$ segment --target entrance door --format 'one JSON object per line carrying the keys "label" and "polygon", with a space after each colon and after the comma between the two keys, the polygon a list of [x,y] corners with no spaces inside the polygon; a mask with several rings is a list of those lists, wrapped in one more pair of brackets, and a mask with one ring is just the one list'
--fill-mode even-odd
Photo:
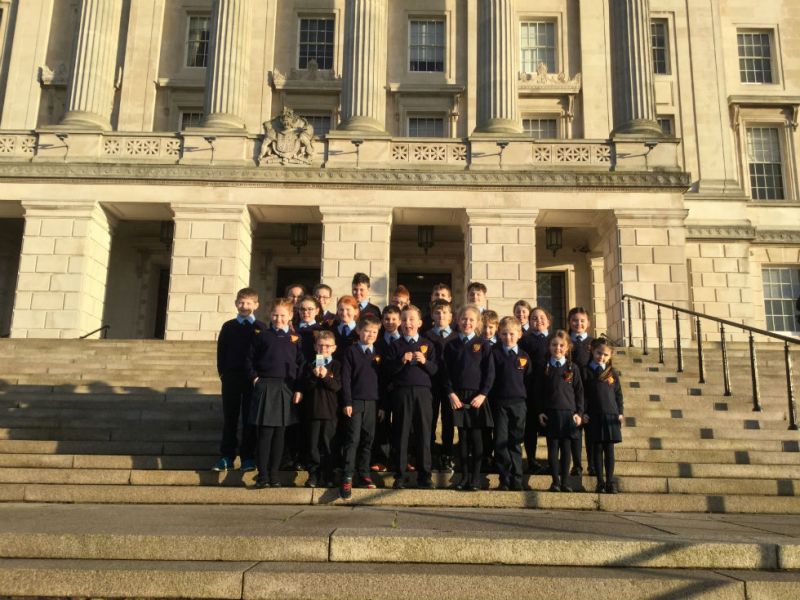
{"label": "entrance door", "polygon": [[544,271],[542,272],[537,272],[537,304],[549,311],[552,316],[551,332],[557,329],[565,329],[566,319],[566,272],[560,271]]}
{"label": "entrance door", "polygon": [[300,284],[305,286],[309,292],[320,282],[320,277],[321,273],[320,269],[308,268],[277,268],[277,280],[275,292],[275,296],[283,296],[286,287],[291,284]]}
{"label": "entrance door", "polygon": [[424,314],[428,312],[432,287],[439,283],[443,283],[447,285],[452,289],[452,273],[428,273],[406,272],[397,271],[397,284],[402,285],[409,289],[411,297],[412,303],[420,308]]}

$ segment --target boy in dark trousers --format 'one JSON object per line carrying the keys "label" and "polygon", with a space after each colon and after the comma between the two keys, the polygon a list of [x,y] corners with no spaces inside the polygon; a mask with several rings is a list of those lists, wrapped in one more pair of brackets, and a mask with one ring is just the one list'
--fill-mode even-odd
{"label": "boy in dark trousers", "polygon": [[357,273],[353,276],[352,283],[352,294],[358,303],[360,316],[367,314],[372,314],[379,319],[381,318],[381,311],[379,307],[370,302],[370,290],[371,284],[369,276],[364,273]]}
{"label": "boy in dark trousers", "polygon": [[527,353],[531,360],[534,375],[529,390],[527,405],[527,419],[525,429],[525,439],[524,444],[528,462],[527,461],[528,472],[533,475],[540,474],[548,471],[536,462],[536,452],[540,427],[538,417],[541,411],[541,398],[540,387],[536,379],[543,371],[547,361],[548,351],[548,339],[551,320],[550,314],[543,308],[537,306],[531,310],[529,319],[530,327],[528,331],[518,342],[521,349]]}
{"label": "boy in dark trousers", "polygon": [[379,371],[383,357],[376,352],[374,346],[380,327],[380,320],[373,315],[367,314],[360,317],[357,327],[359,341],[347,349],[343,356],[342,375],[342,401],[346,435],[344,446],[344,460],[343,477],[340,494],[343,499],[351,498],[354,472],[358,474],[358,487],[372,489],[376,487],[370,476],[370,462],[379,398]]}
{"label": "boy in dark trousers", "polygon": [[[391,458],[391,412],[385,409],[383,418],[377,418],[373,448],[371,470],[377,472],[386,470]],[[390,348],[400,337],[400,309],[393,305],[388,305],[383,309],[382,318],[382,327],[375,344],[376,353],[383,357],[387,356]],[[380,396],[379,409],[389,407],[389,386],[383,369],[380,371]]]}
{"label": "boy in dark trousers", "polygon": [[453,317],[451,304],[446,300],[437,299],[431,303],[432,327],[423,334],[434,344],[439,361],[439,370],[433,379],[433,406],[431,436],[431,447],[435,448],[437,423],[441,413],[442,427],[441,431],[442,443],[437,467],[442,471],[453,472],[454,466],[454,431],[453,414],[447,392],[443,383],[441,366],[445,344],[451,339],[457,335],[452,326]]}
{"label": "boy in dark trousers", "polygon": [[[569,335],[572,343],[571,358],[572,362],[578,366],[582,375],[591,358],[591,344],[594,338],[587,333],[591,323],[588,313],[583,307],[574,307],[569,311],[568,316]],[[579,477],[583,474],[582,459],[582,434],[572,439],[571,448],[573,467],[570,475]],[[586,435],[586,446],[587,462],[590,475],[594,475],[593,446],[588,429],[583,428],[584,435]]]}
{"label": "boy in dark trousers", "polygon": [[[237,294],[235,302],[238,315],[222,325],[217,342],[217,369],[221,381],[223,409],[223,429],[220,447],[221,457],[211,470],[222,472],[233,469],[238,447],[238,453],[241,459],[241,472],[255,471],[255,463],[254,459],[256,435],[255,428],[248,424],[250,405],[253,389],[252,382],[245,368],[245,360],[250,346],[257,331],[265,330],[268,326],[255,318],[254,312],[258,309],[259,303],[258,293],[253,288],[242,288]],[[240,416],[242,421],[242,439],[239,445],[237,433]]]}

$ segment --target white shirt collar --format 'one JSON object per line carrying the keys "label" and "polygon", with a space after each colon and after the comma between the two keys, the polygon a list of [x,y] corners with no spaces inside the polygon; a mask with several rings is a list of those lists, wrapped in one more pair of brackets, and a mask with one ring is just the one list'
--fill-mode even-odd
{"label": "white shirt collar", "polygon": [[561,359],[556,359],[552,357],[551,356],[550,361],[551,366],[556,367],[560,367],[565,365],[566,363],[566,357],[562,357]]}
{"label": "white shirt collar", "polygon": [[418,333],[417,335],[412,337],[408,336],[403,336],[406,342],[409,343],[413,342],[414,343],[418,342],[419,338],[419,337]]}
{"label": "white shirt collar", "polygon": [[504,346],[503,349],[506,355],[513,351],[515,354],[519,354],[519,350],[518,345],[509,348]]}
{"label": "white shirt collar", "polygon": [[240,324],[242,324],[246,321],[250,322],[248,323],[254,324],[256,320],[255,316],[252,314],[247,317],[245,317],[239,314],[237,314],[236,319]]}

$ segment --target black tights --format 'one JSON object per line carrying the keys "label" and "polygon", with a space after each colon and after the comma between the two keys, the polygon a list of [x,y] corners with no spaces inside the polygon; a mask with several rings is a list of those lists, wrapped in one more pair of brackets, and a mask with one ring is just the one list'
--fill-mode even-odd
{"label": "black tights", "polygon": [[[462,482],[466,482],[472,476],[471,483],[476,486],[480,480],[484,448],[483,438],[484,432],[484,428],[472,428],[458,427],[459,441],[459,447],[462,478]],[[470,464],[470,454],[472,462]]]}
{"label": "black tights", "polygon": [[257,445],[257,462],[258,472],[257,479],[261,481],[277,482],[278,472],[283,454],[285,427],[269,427],[263,426],[258,428]]}
{"label": "black tights", "polygon": [[555,438],[547,437],[548,461],[551,475],[554,485],[566,484],[567,478],[569,474],[571,454],[571,442],[570,438]]}
{"label": "black tights", "polygon": [[603,466],[605,466],[605,482],[611,484],[613,479],[615,463],[614,446],[614,442],[598,442],[593,444],[593,453],[594,467],[596,474],[598,483],[603,483]]}

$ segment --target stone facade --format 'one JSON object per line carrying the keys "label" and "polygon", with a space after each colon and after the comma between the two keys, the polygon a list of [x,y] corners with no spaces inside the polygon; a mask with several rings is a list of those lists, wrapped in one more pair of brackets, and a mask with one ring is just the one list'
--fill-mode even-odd
{"label": "stone facade", "polygon": [[[9,232],[0,245],[0,333],[20,337],[74,337],[111,323],[110,336],[210,340],[231,312],[235,289],[252,283],[268,300],[292,273],[328,282],[337,296],[348,292],[353,271],[372,276],[374,302],[385,303],[393,286],[426,275],[449,279],[459,302],[470,280],[486,282],[490,307],[506,314],[518,298],[553,304],[560,316],[573,304],[590,309],[595,329],[619,340],[627,333],[624,293],[651,298],[766,328],[775,321],[777,287],[765,291],[765,278],[791,276],[800,268],[800,188],[796,161],[800,104],[800,45],[790,33],[800,25],[791,0],[767,0],[754,18],[751,3],[739,0],[688,3],[671,0],[502,0],[472,1],[256,0],[0,0],[0,232]],[[434,246],[423,250],[417,243],[417,227],[434,225]],[[292,223],[311,233],[306,244],[289,238]],[[547,248],[545,231],[560,230],[561,247]],[[671,321],[663,327],[668,340],[675,337]],[[653,336],[655,315],[648,313],[648,333]]]}

